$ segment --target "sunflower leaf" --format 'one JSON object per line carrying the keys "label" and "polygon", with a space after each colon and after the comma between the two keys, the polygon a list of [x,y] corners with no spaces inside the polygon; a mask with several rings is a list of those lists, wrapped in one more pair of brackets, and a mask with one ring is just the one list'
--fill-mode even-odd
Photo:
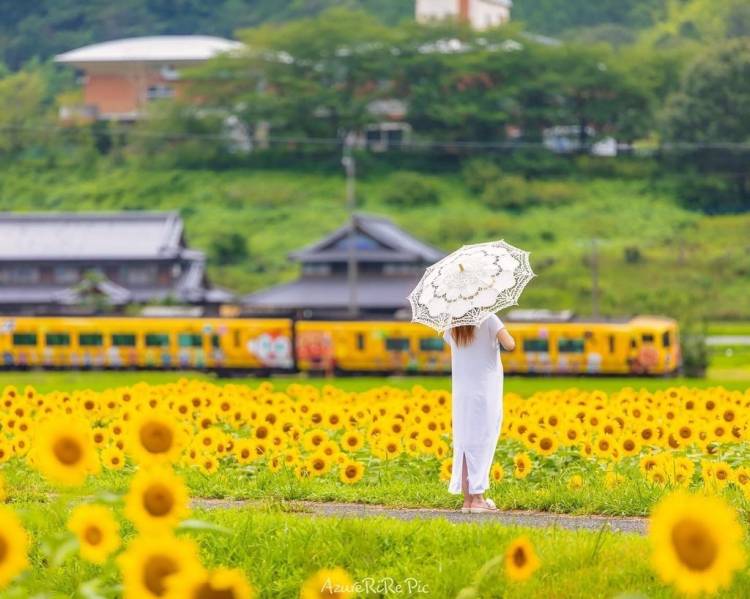
{"label": "sunflower leaf", "polygon": [[181,522],[177,527],[178,530],[184,530],[207,531],[218,532],[224,534],[232,534],[231,530],[213,523],[196,519],[188,519]]}
{"label": "sunflower leaf", "polygon": [[70,537],[55,549],[51,556],[50,562],[50,566],[54,568],[61,566],[64,561],[78,550],[79,546],[79,540],[75,537]]}

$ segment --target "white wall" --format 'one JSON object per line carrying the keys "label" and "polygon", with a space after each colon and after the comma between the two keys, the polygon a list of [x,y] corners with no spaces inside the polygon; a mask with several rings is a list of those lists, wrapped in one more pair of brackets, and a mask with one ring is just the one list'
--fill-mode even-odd
{"label": "white wall", "polygon": [[471,24],[474,29],[485,29],[499,25],[506,22],[510,19],[510,11],[508,7],[483,0],[470,0],[469,13]]}
{"label": "white wall", "polygon": [[427,22],[431,20],[442,19],[449,17],[455,17],[458,13],[459,0],[416,0],[416,18],[418,22]]}
{"label": "white wall", "polygon": [[[510,8],[501,3],[484,0],[469,0],[469,17],[473,28],[479,30],[493,27],[508,21],[510,17]],[[460,0],[416,0],[416,20],[421,23],[448,18],[457,18],[459,11]]]}

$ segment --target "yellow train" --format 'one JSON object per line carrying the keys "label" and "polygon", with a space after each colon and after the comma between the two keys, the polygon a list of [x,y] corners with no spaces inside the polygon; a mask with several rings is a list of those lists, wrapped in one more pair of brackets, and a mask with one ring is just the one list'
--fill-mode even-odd
{"label": "yellow train", "polygon": [[[251,372],[261,374],[276,372],[401,373],[447,373],[450,369],[450,353],[441,337],[423,325],[394,321],[299,321],[276,319],[87,317],[0,317],[0,367],[6,369],[46,368],[59,369],[196,369],[228,373]],[[581,320],[512,322],[505,323],[518,342],[515,351],[503,353],[502,362],[507,373],[624,374],[667,375],[678,371],[681,361],[677,323],[667,317],[638,316],[633,318],[603,322]]]}

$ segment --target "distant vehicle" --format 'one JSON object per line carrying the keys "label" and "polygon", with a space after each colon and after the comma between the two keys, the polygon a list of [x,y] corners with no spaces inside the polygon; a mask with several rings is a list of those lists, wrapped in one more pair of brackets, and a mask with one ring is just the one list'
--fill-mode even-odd
{"label": "distant vehicle", "polygon": [[[438,374],[450,371],[450,353],[445,341],[423,325],[396,321],[295,321],[287,319],[96,317],[0,317],[0,367],[9,370],[38,368],[51,369],[141,369],[214,371],[222,374],[295,372],[348,374],[403,373]],[[506,322],[517,343],[515,351],[502,353],[505,372],[522,374],[629,375],[668,375],[677,372],[681,363],[677,323],[670,318],[645,316],[605,321],[585,320],[540,313],[534,318]]]}

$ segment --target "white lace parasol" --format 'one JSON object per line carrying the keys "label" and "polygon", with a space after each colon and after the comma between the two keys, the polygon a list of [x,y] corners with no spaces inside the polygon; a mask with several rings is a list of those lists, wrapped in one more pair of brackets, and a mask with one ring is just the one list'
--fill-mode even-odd
{"label": "white lace parasol", "polygon": [[412,321],[423,323],[441,332],[459,325],[479,325],[492,314],[506,307],[518,304],[518,300],[527,283],[535,276],[529,262],[529,253],[500,240],[491,242],[464,246],[428,268],[418,284],[408,297],[412,307]]}

